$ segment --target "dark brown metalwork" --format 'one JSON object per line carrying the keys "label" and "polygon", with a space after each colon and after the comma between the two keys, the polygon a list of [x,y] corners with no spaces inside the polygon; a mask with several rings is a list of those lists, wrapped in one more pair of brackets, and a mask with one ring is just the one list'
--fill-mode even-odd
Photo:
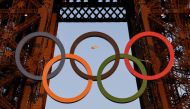
{"label": "dark brown metalwork", "polygon": [[[175,63],[169,75],[157,81],[149,81],[148,86],[146,91],[140,99],[142,109],[190,109],[190,87],[189,83],[190,73],[190,45],[190,0],[108,0],[103,0],[99,3],[98,0],[83,0],[70,2],[69,0],[0,0],[0,77],[0,108],[7,109],[45,109],[46,94],[40,82],[32,81],[19,74],[14,62],[14,53],[18,42],[26,35],[32,32],[38,31],[43,32],[49,32],[55,35],[57,31],[57,26],[58,22],[128,22],[130,35],[131,36],[143,31],[154,31],[165,35],[174,47],[175,53]],[[143,38],[135,43],[132,47],[135,56],[142,60],[146,67],[148,73],[151,75],[158,73],[164,69],[168,62],[169,53],[165,46],[161,41],[154,38]],[[45,63],[46,63],[52,58],[54,49],[54,43],[47,39],[41,38],[37,38],[32,41],[29,41],[24,48],[21,54],[23,66],[29,71],[37,75],[40,75],[43,69]],[[141,80],[137,80],[139,86],[141,84]]]}
{"label": "dark brown metalwork", "polygon": [[107,0],[109,1],[103,0],[102,1],[96,0],[88,0],[86,1],[82,0],[78,1],[74,0],[74,1],[67,0],[63,0],[61,1],[55,1],[55,4],[59,4],[60,5],[56,5],[57,10],[56,8],[57,13],[61,13],[59,14],[58,15],[59,17],[58,21],[63,22],[126,22],[128,17],[133,13],[132,4],[132,0],[115,0],[117,1],[111,0]]}
{"label": "dark brown metalwork", "polygon": [[[190,51],[189,44],[190,12],[190,2],[187,0],[134,0],[135,6],[136,15],[129,19],[129,23],[130,27],[129,26],[131,36],[138,33],[142,31],[154,31],[165,35],[174,47],[175,55],[175,63],[170,73],[166,77],[161,79],[157,81],[151,81],[148,83],[148,87],[146,92],[141,98],[142,109],[190,109],[190,97],[189,73],[189,55]],[[148,68],[149,75],[155,74],[163,70],[166,66],[168,62],[169,56],[168,51],[162,42],[158,40],[151,38],[145,38],[138,41],[133,47],[134,54],[138,57],[144,60],[147,70]],[[143,54],[145,55],[138,55]],[[138,82],[141,83],[141,81]]]}
{"label": "dark brown metalwork", "polygon": [[[14,55],[16,47],[19,41],[26,35],[32,32],[39,31],[43,31],[48,32],[55,35],[57,26],[56,17],[56,13],[54,13],[50,10],[53,10],[53,1],[51,0],[0,0],[0,59],[0,108],[3,109],[44,109],[45,107],[46,94],[44,90],[41,86],[41,82],[32,81],[26,78],[22,75],[20,73],[15,65]],[[53,56],[53,52],[54,47],[54,43],[52,41],[42,38],[37,38],[28,42],[25,46],[21,54],[21,58],[23,66],[29,71],[37,75],[42,73],[43,68],[44,64]]]}

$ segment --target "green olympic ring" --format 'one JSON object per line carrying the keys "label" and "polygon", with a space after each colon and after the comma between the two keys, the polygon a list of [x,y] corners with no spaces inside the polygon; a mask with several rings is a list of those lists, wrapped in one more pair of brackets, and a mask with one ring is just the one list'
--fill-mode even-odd
{"label": "green olympic ring", "polygon": [[[103,86],[101,78],[101,75],[103,71],[107,64],[108,64],[116,58],[115,55],[113,55],[109,57],[105,60],[103,62],[100,66],[100,67],[98,71],[97,78],[97,83],[100,91],[103,95],[104,96],[108,99],[114,102],[121,103],[126,103],[131,102],[135,100],[141,96],[145,90],[147,86],[147,80],[143,80],[142,84],[139,91],[130,97],[126,98],[118,98],[113,96],[107,92]],[[122,59],[127,58],[132,61],[135,62],[140,69],[143,75],[147,75],[146,69],[145,68],[141,61],[135,57],[127,54],[120,54],[120,58]]]}

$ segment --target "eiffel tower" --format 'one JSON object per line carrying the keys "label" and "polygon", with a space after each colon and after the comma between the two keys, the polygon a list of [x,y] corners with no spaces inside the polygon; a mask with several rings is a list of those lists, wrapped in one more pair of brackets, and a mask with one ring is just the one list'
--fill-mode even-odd
{"label": "eiffel tower", "polygon": [[[40,32],[48,32],[56,36],[59,22],[128,22],[129,32],[131,37],[143,31],[154,31],[164,35],[171,43],[173,45],[175,53],[175,63],[169,74],[163,78],[155,81],[149,81],[145,93],[140,97],[141,109],[190,109],[190,87],[189,83],[190,65],[190,45],[189,47],[190,39],[190,0],[0,0],[0,109],[45,109],[45,106],[47,94],[39,81],[34,81],[27,78],[22,75],[21,74],[16,66],[14,56],[16,48],[20,40],[25,36],[33,32],[39,31]],[[146,38],[143,38],[139,40],[133,45],[132,50],[133,55],[145,61],[143,62],[149,75],[157,74],[167,66],[169,59],[169,53],[167,48],[160,40],[150,37]],[[53,41],[38,37],[26,43],[21,53],[21,58],[23,66],[30,72],[36,75],[40,75],[43,70],[44,65],[52,58],[55,45]],[[142,80],[137,79],[137,85],[140,87]],[[148,64],[146,60],[151,61]],[[138,70],[138,69],[135,65],[135,69]]]}

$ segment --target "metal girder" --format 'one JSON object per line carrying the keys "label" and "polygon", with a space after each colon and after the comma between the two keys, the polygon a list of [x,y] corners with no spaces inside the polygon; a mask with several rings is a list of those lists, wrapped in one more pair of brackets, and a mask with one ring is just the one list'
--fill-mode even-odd
{"label": "metal girder", "polygon": [[8,66],[11,68],[11,67],[14,68],[15,68],[15,65],[12,65],[4,63],[0,63],[0,69],[5,68]]}
{"label": "metal girder", "polygon": [[181,109],[182,106],[186,107],[185,106],[184,101],[187,102],[189,101],[189,96],[188,96],[184,97],[184,98],[180,100],[180,102],[175,105],[174,109]]}
{"label": "metal girder", "polygon": [[[1,42],[3,42],[1,49],[5,49],[7,46],[11,46],[11,51],[14,52],[18,43],[19,40],[25,35],[37,30],[38,29],[37,24],[38,26],[37,22],[40,22],[41,18],[39,14],[39,12],[40,8],[48,6],[42,6],[41,4],[42,0],[13,0],[13,4],[12,1],[7,1],[6,3],[12,4],[4,9],[0,9],[0,19],[2,24],[0,28],[1,30]],[[13,69],[10,75],[8,74],[3,75],[0,79],[0,86],[2,86],[6,85],[16,78],[17,77],[22,75],[17,75],[18,71],[15,64],[14,60],[14,56],[11,57],[11,62],[13,63],[7,63],[8,59],[4,57],[9,56],[9,53],[5,56],[5,52],[3,51],[4,52],[0,59],[1,64],[0,65],[0,70],[5,69],[5,68],[8,70]],[[17,106],[17,109],[21,109],[21,108],[25,109],[28,107],[22,107],[20,102],[16,102],[18,103],[13,106],[9,103],[11,102],[16,103],[15,101],[7,101],[7,100],[0,97],[0,108],[5,109],[13,109]],[[18,88],[16,84],[12,84],[11,90],[9,90],[9,94],[5,96],[12,99],[14,97],[13,95],[14,91]],[[27,103],[28,95],[24,96],[19,96],[19,100],[25,104],[23,105],[27,105]],[[20,57],[25,59],[26,55],[26,51],[23,50]],[[42,109],[42,106],[38,106],[43,104],[44,106],[45,102],[43,103],[40,101],[38,101],[38,105],[37,107],[38,109]],[[51,19],[51,11],[52,9],[48,7],[46,9]],[[49,27],[48,23],[44,23],[44,25],[48,26],[49,29]],[[24,64],[23,65],[26,69],[26,71],[28,67]],[[37,104],[33,104],[33,109],[37,109],[34,107]],[[25,91],[23,92],[19,92],[23,94],[27,91]],[[5,19],[5,16],[9,18]],[[48,0],[44,0],[44,2],[46,1]],[[3,5],[4,1],[1,5]],[[27,55],[29,58],[31,57]],[[0,7],[3,8],[5,7]],[[35,48],[30,48],[33,49]],[[12,68],[14,67],[15,69]]]}
{"label": "metal girder", "polygon": [[[190,51],[189,42],[187,42],[189,39],[190,16],[190,2],[187,0],[146,0],[146,2],[141,2],[143,3],[139,5],[145,5],[148,7],[145,11],[149,13],[149,23],[146,24],[151,26],[150,30],[155,31],[161,33],[167,37],[168,38],[170,37],[165,34],[170,33],[171,33],[171,35],[172,39],[170,40],[174,47],[174,50],[176,54],[176,58],[175,63],[168,76],[167,76],[163,79],[165,82],[164,87],[167,93],[167,98],[169,98],[169,107],[173,109],[188,109],[190,108],[189,101],[190,97],[189,89],[190,91],[189,78],[189,66],[188,62],[190,57],[189,56]],[[177,47],[179,46],[183,47],[183,50],[181,54],[176,51],[176,47]],[[164,58],[162,59],[161,57],[162,63],[162,64],[167,65],[168,61]],[[183,94],[184,93],[188,93],[188,96],[184,98],[185,97],[179,94]],[[179,92],[179,88],[187,91],[184,92]],[[142,14],[146,12],[141,10],[143,9],[139,9],[139,13],[142,12]],[[168,57],[168,56],[167,52],[166,54],[162,55],[162,57]],[[143,19],[147,16],[142,16]],[[156,107],[154,108],[150,108],[153,109],[157,109]],[[184,41],[186,42],[188,43],[184,43]],[[186,68],[185,70],[183,69]]]}
{"label": "metal girder", "polygon": [[161,9],[151,9],[152,14],[158,14],[162,13],[173,14],[184,14],[182,13],[186,14],[190,14],[190,10],[188,9],[163,9],[165,10]]}
{"label": "metal girder", "polygon": [[16,37],[18,33],[22,32],[30,26],[40,20],[40,16],[35,15],[29,18],[24,22],[15,26],[13,29],[12,31],[11,29],[11,33],[9,32],[4,32],[2,36],[2,37],[6,38],[3,40],[7,42],[5,43],[9,43],[9,44],[12,48],[16,48],[17,44],[15,41],[15,37]]}
{"label": "metal girder", "polygon": [[14,31],[14,33],[18,33],[21,32],[27,28],[32,24],[35,23],[40,20],[40,16],[36,15],[32,16],[25,21],[25,22],[18,25],[13,29]]}
{"label": "metal girder", "polygon": [[6,14],[10,13],[15,14],[33,14],[38,12],[38,10],[36,9],[0,9],[0,14]]}
{"label": "metal girder", "polygon": [[58,14],[58,21],[61,22],[127,22],[128,17],[134,13],[133,8],[132,10],[133,2],[132,0],[126,0],[128,1],[122,0],[121,0],[114,2],[113,0],[107,1],[109,2],[103,1],[104,2],[92,1],[85,2],[82,0],[80,2],[76,2],[75,0],[74,2],[66,1],[62,2],[64,1],[55,2],[56,4],[60,4],[55,8],[57,8],[56,10]]}
{"label": "metal girder", "polygon": [[9,75],[5,77],[0,79],[0,87],[5,85],[11,82],[13,81],[11,80],[13,80],[19,75],[15,74],[7,74]]}
{"label": "metal girder", "polygon": [[40,4],[38,0],[31,0],[29,1],[33,3],[32,4],[36,6],[38,8],[42,6],[42,4]]}
{"label": "metal girder", "polygon": [[0,96],[0,107],[3,109],[15,109],[13,105],[8,102],[4,97]]}

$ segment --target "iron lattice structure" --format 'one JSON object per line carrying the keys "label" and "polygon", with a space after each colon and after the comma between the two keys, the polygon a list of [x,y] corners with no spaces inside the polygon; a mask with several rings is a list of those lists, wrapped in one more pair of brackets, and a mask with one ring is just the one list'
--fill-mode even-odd
{"label": "iron lattice structure", "polygon": [[[22,76],[15,66],[14,53],[18,42],[26,35],[32,32],[41,31],[49,32],[55,35],[57,31],[57,23],[60,22],[128,22],[130,35],[131,36],[143,31],[154,31],[162,34],[168,38],[174,47],[175,53],[175,63],[169,75],[157,81],[149,81],[147,90],[140,99],[141,103],[142,109],[190,109],[189,82],[189,68],[190,63],[189,58],[190,54],[189,45],[189,34],[190,4],[188,0],[129,0],[126,1],[122,0],[72,0],[46,0],[0,0],[0,77],[0,109],[44,109],[45,104],[46,94],[44,90],[41,86],[41,82],[36,81],[32,81]],[[161,41],[153,38],[143,38],[135,43],[133,47],[133,54],[144,62],[149,75],[153,75],[163,70],[167,66],[169,54],[167,49]],[[44,64],[48,62],[53,56],[54,44],[52,41],[42,38],[37,38],[28,42],[21,53],[22,63],[27,70],[35,74],[40,74],[42,72]],[[139,87],[141,83],[141,80],[137,80]]]}
{"label": "iron lattice structure", "polygon": [[[48,32],[55,35],[56,33],[57,22],[56,21],[56,14],[52,12],[53,8],[53,0],[0,0],[0,59],[0,109],[41,109],[45,108],[46,94],[41,86],[41,82],[35,81],[30,80],[23,76],[18,70],[15,64],[14,56],[17,45],[22,38],[26,35],[37,31],[44,32],[42,31]],[[47,51],[53,51],[54,45],[52,41],[40,37],[31,40],[33,41],[29,41],[24,47],[21,54],[22,65],[26,68],[26,70],[36,75],[38,75],[42,72],[44,64],[53,56],[53,53]],[[46,51],[46,54],[42,53]]]}
{"label": "iron lattice structure", "polygon": [[[52,34],[56,35],[57,28],[58,22],[94,22],[117,22],[124,21],[126,22],[132,6],[131,5],[127,7],[123,0],[114,1],[110,0],[108,3],[104,0],[101,2],[90,2],[82,0],[78,1],[75,0],[71,3],[70,1],[56,0],[0,0],[0,42],[2,42],[0,45],[0,109],[45,109],[46,94],[44,90],[41,86],[41,82],[37,81],[33,81],[23,76],[18,70],[15,64],[14,56],[17,45],[22,38],[28,34],[38,31],[43,32],[48,32]],[[21,58],[23,66],[30,72],[36,75],[40,75],[42,73],[44,65],[52,58],[54,49],[54,43],[50,40],[42,38],[36,38],[28,42],[24,47],[21,54]],[[73,15],[75,17],[70,17]],[[132,1],[129,2],[132,4]]]}
{"label": "iron lattice structure", "polygon": [[[127,0],[129,1],[123,0],[107,0],[109,1],[103,0],[81,0],[77,1],[77,0],[72,1],[70,0],[61,0],[63,1],[57,2],[55,0],[57,14],[58,13],[60,13],[58,19],[59,17],[58,21],[63,22],[126,22],[128,17],[133,13],[133,8],[132,10],[133,4],[132,0]],[[57,5],[58,4],[60,5]]]}
{"label": "iron lattice structure", "polygon": [[[141,101],[143,109],[190,109],[190,86],[189,81],[190,63],[189,54],[190,49],[189,42],[190,44],[189,36],[190,30],[189,32],[190,24],[190,0],[135,0],[135,7],[136,15],[129,20],[130,26],[130,31],[132,35],[136,34],[142,31],[154,31],[163,34],[172,44],[174,48],[175,54],[175,63],[169,74],[165,77],[161,79],[156,81],[152,81],[148,83],[148,87],[146,93],[141,97]],[[167,49],[161,41],[153,38],[147,38],[138,41],[134,47],[134,52],[138,57],[142,59],[151,61],[151,63],[145,63],[149,73],[149,75],[158,73],[164,69],[167,65],[169,60],[169,54]],[[139,54],[145,54],[143,55],[137,55]]]}

